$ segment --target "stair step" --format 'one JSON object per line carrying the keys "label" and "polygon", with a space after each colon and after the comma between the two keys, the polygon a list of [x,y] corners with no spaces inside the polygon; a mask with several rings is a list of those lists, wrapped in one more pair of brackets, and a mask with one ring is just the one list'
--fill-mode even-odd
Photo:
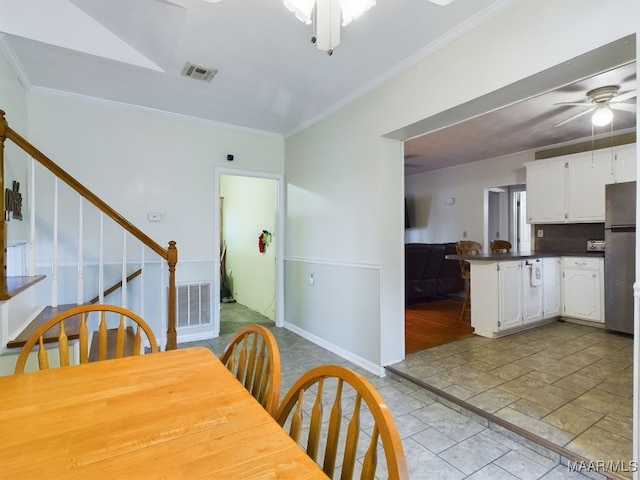
{"label": "stair step", "polygon": [[[21,348],[36,330],[44,323],[54,316],[77,306],[77,304],[66,304],[55,307],[47,306],[14,340],[10,340],[7,344],[7,348]],[[69,339],[77,339],[79,327],[79,316],[75,316],[65,320],[65,330]],[[44,338],[45,343],[57,342],[60,330],[59,326],[55,326],[45,333]]]}
{"label": "stair step", "polygon": [[14,276],[4,277],[4,283],[0,287],[0,300],[8,300],[32,285],[47,277],[43,275],[38,276]]}
{"label": "stair step", "polygon": [[[56,315],[77,306],[77,304],[67,304],[56,307],[47,306],[14,340],[7,343],[7,348],[22,348],[34,332],[45,322]],[[80,318],[78,314],[65,320],[65,330],[69,340],[79,339],[79,326]],[[107,330],[107,358],[115,358],[115,349],[117,328]],[[133,350],[133,346],[135,335],[133,327],[128,326],[125,331],[125,352],[129,352]],[[98,358],[98,332],[93,332],[91,345],[89,355],[89,361],[96,361]],[[44,336],[44,343],[57,343],[60,330],[58,325],[48,330]],[[130,355],[125,353],[125,357]]]}
{"label": "stair step", "polygon": [[[115,351],[117,328],[107,330],[107,359],[115,358]],[[133,347],[135,335],[133,327],[129,326],[125,330],[124,348],[125,356],[131,356],[129,352],[133,352]],[[89,362],[98,361],[98,332],[93,332],[92,340],[89,355]]]}

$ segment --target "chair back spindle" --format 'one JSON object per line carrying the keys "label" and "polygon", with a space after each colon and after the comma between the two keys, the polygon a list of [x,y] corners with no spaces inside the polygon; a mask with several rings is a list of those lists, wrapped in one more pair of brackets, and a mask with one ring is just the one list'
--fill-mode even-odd
{"label": "chair back spindle", "polygon": [[272,333],[267,329],[259,325],[249,325],[238,332],[227,345],[220,358],[222,362],[271,415],[274,416],[277,408],[280,391],[281,373],[280,355],[276,340]]}
{"label": "chair back spindle", "polygon": [[[388,478],[392,480],[408,479],[408,471],[400,436],[392,416],[385,402],[370,382],[352,370],[338,365],[323,365],[310,370],[299,378],[289,390],[277,411],[276,420],[324,471],[329,477],[347,480],[354,478],[374,479],[379,468],[378,449],[383,449]],[[361,418],[365,415],[373,417],[373,426],[370,440],[359,449],[359,442],[364,440]],[[323,406],[330,406],[327,420]],[[361,473],[356,472],[361,467]]]}
{"label": "chair back spindle", "polygon": [[[97,304],[78,306],[60,313],[41,325],[31,336],[24,345],[19,355],[14,372],[23,373],[28,358],[34,345],[38,343],[38,366],[41,370],[50,368],[49,354],[45,344],[57,344],[60,367],[66,367],[72,364],[70,356],[70,337],[77,341],[79,363],[87,363],[91,361],[102,361],[107,359],[140,354],[142,345],[142,331],[146,336],[151,352],[157,352],[158,348],[153,332],[150,327],[143,319],[133,312],[115,305]],[[87,318],[91,312],[98,312],[100,317],[97,332],[97,354],[92,354],[92,340]],[[108,328],[108,314],[119,316],[119,322],[113,330]],[[127,327],[127,322],[135,324],[135,332],[131,332],[131,327]],[[110,340],[111,335],[115,333],[115,340]],[[113,353],[108,349],[111,344]]]}

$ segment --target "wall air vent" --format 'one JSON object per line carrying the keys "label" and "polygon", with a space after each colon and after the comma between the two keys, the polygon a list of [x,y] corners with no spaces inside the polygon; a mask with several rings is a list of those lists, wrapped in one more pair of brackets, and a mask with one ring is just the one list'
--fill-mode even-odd
{"label": "wall air vent", "polygon": [[203,283],[181,284],[176,284],[176,311],[177,325],[178,329],[208,325],[212,324],[212,282],[201,282]]}
{"label": "wall air vent", "polygon": [[208,82],[218,73],[218,70],[197,65],[187,62],[182,70],[181,75],[192,78]]}

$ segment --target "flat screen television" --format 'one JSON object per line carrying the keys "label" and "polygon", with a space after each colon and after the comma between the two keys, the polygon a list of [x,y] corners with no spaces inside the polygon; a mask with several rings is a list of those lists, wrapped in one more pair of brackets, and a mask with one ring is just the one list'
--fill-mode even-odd
{"label": "flat screen television", "polygon": [[407,229],[411,228],[411,224],[408,207],[407,203],[407,199],[405,197],[405,229]]}

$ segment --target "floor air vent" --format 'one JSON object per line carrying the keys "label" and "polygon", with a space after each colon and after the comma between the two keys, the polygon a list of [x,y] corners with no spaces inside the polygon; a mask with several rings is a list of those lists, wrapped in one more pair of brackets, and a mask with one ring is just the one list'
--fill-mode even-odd
{"label": "floor air vent", "polygon": [[215,69],[205,67],[193,64],[187,62],[181,73],[181,75],[192,78],[208,82],[219,72]]}
{"label": "floor air vent", "polygon": [[212,322],[211,300],[212,284],[208,282],[203,283],[187,284],[179,284],[176,286],[177,292],[177,324],[178,328],[196,327],[206,325],[210,325]]}

